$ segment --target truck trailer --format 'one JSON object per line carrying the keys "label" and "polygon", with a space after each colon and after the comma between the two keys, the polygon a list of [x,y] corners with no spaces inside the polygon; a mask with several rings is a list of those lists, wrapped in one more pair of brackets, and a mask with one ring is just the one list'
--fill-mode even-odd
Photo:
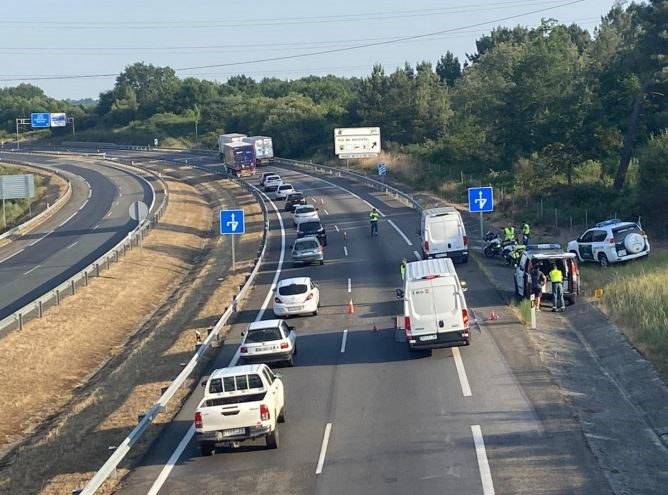
{"label": "truck trailer", "polygon": [[224,145],[229,144],[243,142],[243,139],[247,137],[247,134],[233,133],[219,135],[218,139],[219,153],[219,158],[221,162],[224,162]]}
{"label": "truck trailer", "polygon": [[243,138],[244,142],[253,144],[255,148],[256,166],[268,165],[273,162],[274,155],[273,152],[273,143],[271,137],[261,136],[252,136]]}
{"label": "truck trailer", "polygon": [[256,170],[254,146],[249,143],[238,142],[236,143],[227,143],[223,145],[223,152],[224,164],[229,173],[238,177],[243,176],[249,176],[254,175]]}

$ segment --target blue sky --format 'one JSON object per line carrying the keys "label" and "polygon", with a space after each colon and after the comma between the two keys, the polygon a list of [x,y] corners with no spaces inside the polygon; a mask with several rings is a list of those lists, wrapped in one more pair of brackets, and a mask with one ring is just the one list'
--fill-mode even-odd
{"label": "blue sky", "polygon": [[[101,2],[88,0],[30,0],[14,3],[11,9],[4,9],[0,24],[3,42],[0,46],[0,86],[12,86],[28,81],[43,88],[48,95],[58,98],[96,98],[100,92],[113,87],[115,76],[128,65],[139,61],[176,68],[229,64],[233,65],[177,71],[179,75],[224,81],[231,75],[242,73],[257,79],[267,76],[292,79],[308,75],[364,76],[374,63],[382,63],[389,72],[407,61],[412,64],[426,59],[434,63],[449,49],[463,61],[466,53],[475,52],[475,40],[496,26],[537,26],[542,18],[553,18],[565,23],[576,23],[592,31],[613,4],[612,0],[557,1],[551,0],[420,0],[312,1],[294,0],[233,2],[221,0],[118,0]],[[449,32],[401,42],[297,58],[249,63],[254,60],[298,55],[386,41],[393,39],[443,31]],[[40,80],[36,77],[95,75],[90,78]]]}

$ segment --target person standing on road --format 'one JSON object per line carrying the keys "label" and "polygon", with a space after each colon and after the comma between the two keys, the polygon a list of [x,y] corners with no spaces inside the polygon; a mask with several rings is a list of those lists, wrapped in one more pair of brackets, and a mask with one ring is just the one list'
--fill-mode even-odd
{"label": "person standing on road", "polygon": [[407,262],[406,258],[403,258],[400,265],[400,273],[402,281],[405,280],[405,275]]}
{"label": "person standing on road", "polygon": [[515,241],[515,228],[509,224],[504,228],[505,240],[506,241],[510,242]]}
{"label": "person standing on road", "polygon": [[378,224],[379,214],[376,208],[372,208],[372,210],[369,214],[370,223],[371,227],[371,236],[378,236]]}
{"label": "person standing on road", "polygon": [[553,303],[552,312],[558,311],[562,312],[565,311],[565,306],[563,290],[563,273],[557,268],[555,264],[551,264],[551,270],[549,273],[549,278],[552,285]]}
{"label": "person standing on road", "polygon": [[534,296],[534,306],[538,312],[540,311],[541,299],[543,290],[543,286],[547,283],[547,278],[544,273],[540,269],[539,263],[535,263],[532,265],[532,269],[530,273],[531,291]]}
{"label": "person standing on road", "polygon": [[530,231],[530,227],[528,223],[524,221],[521,227],[521,231],[523,236],[523,245],[527,245],[529,241]]}

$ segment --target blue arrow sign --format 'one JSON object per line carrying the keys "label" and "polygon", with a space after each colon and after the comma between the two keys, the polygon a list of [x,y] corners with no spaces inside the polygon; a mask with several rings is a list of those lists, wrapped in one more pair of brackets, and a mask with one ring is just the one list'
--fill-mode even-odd
{"label": "blue arrow sign", "polygon": [[245,226],[244,211],[239,209],[240,210],[220,210],[220,233],[224,235],[237,234],[245,234]]}
{"label": "blue arrow sign", "polygon": [[493,188],[491,187],[468,188],[469,212],[489,212],[493,211]]}
{"label": "blue arrow sign", "polygon": [[50,114],[45,112],[38,113],[31,113],[31,126],[34,128],[46,128],[50,127]]}
{"label": "blue arrow sign", "polygon": [[386,174],[386,167],[385,162],[379,162],[378,165],[378,175],[381,176],[385,176]]}

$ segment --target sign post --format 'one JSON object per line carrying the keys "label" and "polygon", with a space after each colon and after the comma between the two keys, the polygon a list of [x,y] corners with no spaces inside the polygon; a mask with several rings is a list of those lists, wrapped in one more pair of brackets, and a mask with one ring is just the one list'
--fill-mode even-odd
{"label": "sign post", "polygon": [[493,187],[477,187],[475,188],[468,188],[469,212],[476,212],[480,214],[480,223],[481,239],[484,238],[483,213],[493,211]]}
{"label": "sign post", "polygon": [[531,329],[535,330],[537,325],[536,320],[535,294],[531,294],[530,298],[531,304]]}
{"label": "sign post", "polygon": [[378,165],[378,174],[381,178],[381,180],[383,183],[384,185],[384,176],[386,176],[387,171],[385,162],[379,162]]}
{"label": "sign post", "polygon": [[[245,233],[245,222],[244,211],[240,209],[235,210],[220,210],[220,231],[221,235],[239,235]],[[231,251],[232,255],[232,267],[234,271],[236,262],[235,255],[235,241],[232,237],[232,247]]]}
{"label": "sign post", "polygon": [[[129,210],[129,214],[132,219],[137,221],[139,226],[144,219],[148,216],[148,207],[144,202],[140,201],[135,201],[130,205]],[[139,231],[139,242],[140,252],[144,251],[143,250],[143,240],[141,231]]]}

